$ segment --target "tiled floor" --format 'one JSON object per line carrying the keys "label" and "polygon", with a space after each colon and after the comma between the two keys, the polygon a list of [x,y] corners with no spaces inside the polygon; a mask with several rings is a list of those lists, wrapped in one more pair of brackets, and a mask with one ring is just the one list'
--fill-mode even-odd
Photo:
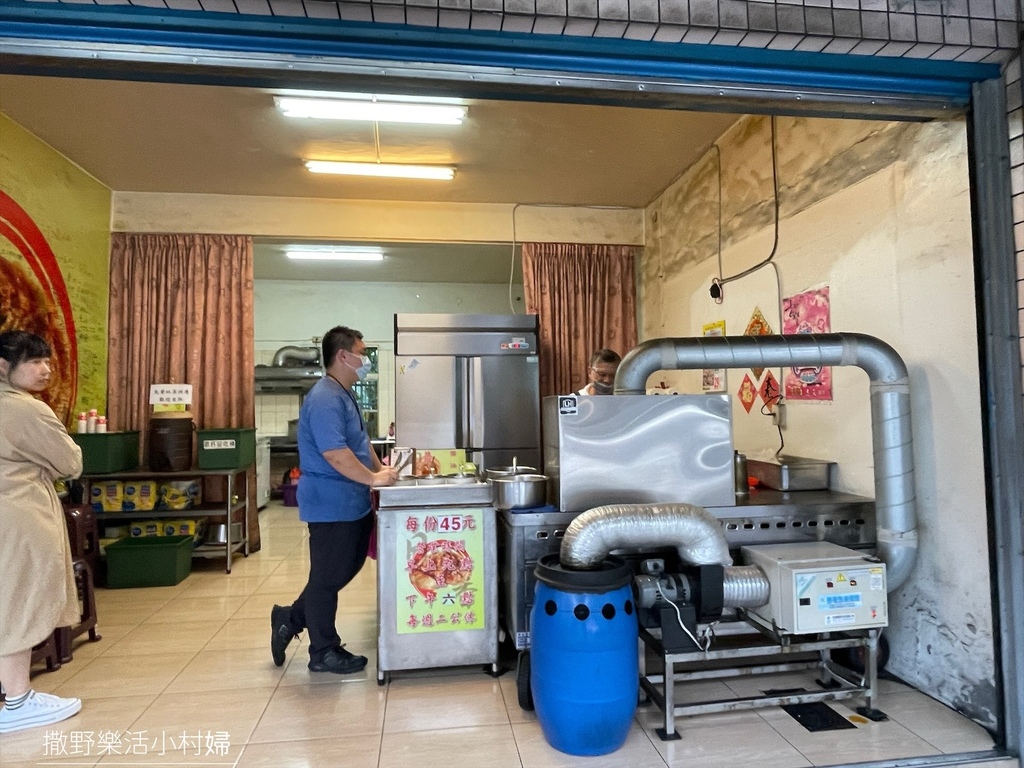
{"label": "tiled floor", "polygon": [[[451,766],[502,768],[549,768],[584,765],[596,768],[639,768],[741,766],[753,763],[759,767],[825,765],[991,749],[994,742],[986,731],[924,695],[896,683],[883,681],[879,705],[892,718],[886,723],[860,723],[852,730],[810,733],[780,709],[698,716],[678,721],[682,740],[663,743],[653,731],[662,724],[658,709],[639,708],[627,742],[617,753],[599,758],[573,758],[547,746],[534,715],[518,708],[513,675],[492,679],[476,669],[395,677],[386,688],[375,684],[375,571],[369,564],[343,594],[339,631],[352,650],[371,657],[366,672],[348,677],[308,673],[304,638],[291,646],[285,667],[274,667],[269,654],[269,611],[273,603],[289,603],[303,586],[307,568],[305,529],[291,509],[274,504],[261,513],[263,551],[246,559],[237,558],[231,576],[205,561],[178,587],[98,592],[101,642],[78,645],[74,660],[58,671],[34,676],[36,689],[84,698],[83,712],[57,728],[34,730],[0,737],[0,765],[151,765],[384,768]],[[808,685],[809,675],[788,675],[678,686],[680,699],[749,695],[751,690]],[[844,702],[831,706],[845,717],[854,714]]]}

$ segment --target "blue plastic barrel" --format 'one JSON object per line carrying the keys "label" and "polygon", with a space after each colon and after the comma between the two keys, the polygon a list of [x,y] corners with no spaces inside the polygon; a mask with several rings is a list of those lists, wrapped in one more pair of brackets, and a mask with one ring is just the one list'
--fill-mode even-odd
{"label": "blue plastic barrel", "polygon": [[610,753],[623,746],[631,727],[638,697],[638,631],[630,584],[633,575],[627,563],[610,555],[596,571],[574,571],[562,568],[556,554],[543,557],[536,568],[537,583],[531,617],[531,688],[537,717],[547,742],[561,752],[584,757]]}

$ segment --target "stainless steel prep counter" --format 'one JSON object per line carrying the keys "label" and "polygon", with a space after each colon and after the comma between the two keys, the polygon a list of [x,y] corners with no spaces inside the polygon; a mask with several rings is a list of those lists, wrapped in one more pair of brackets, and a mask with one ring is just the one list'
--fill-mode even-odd
{"label": "stainless steel prep counter", "polygon": [[489,663],[494,674],[498,671],[498,638],[496,528],[490,487],[487,483],[418,485],[407,482],[379,490],[377,532],[378,554],[378,684],[386,683],[392,671]]}

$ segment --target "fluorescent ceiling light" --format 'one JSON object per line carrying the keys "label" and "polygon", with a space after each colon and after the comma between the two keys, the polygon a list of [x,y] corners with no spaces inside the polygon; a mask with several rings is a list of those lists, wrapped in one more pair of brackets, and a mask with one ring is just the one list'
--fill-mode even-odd
{"label": "fluorescent ceiling light", "polygon": [[467,108],[463,106],[382,100],[368,96],[362,99],[279,97],[274,98],[278,108],[289,117],[425,124],[460,125],[466,117]]}
{"label": "fluorescent ceiling light", "polygon": [[285,249],[286,256],[292,260],[354,261],[379,262],[384,258],[382,249],[373,247],[345,246],[292,246]]}
{"label": "fluorescent ceiling light", "polygon": [[452,180],[455,174],[455,168],[450,166],[414,165],[366,162],[345,162],[306,160],[305,164],[308,170],[315,173],[418,179],[441,180]]}

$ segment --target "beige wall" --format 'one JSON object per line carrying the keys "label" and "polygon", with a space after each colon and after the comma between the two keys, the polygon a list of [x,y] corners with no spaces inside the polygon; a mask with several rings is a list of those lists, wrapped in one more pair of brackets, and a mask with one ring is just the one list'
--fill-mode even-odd
{"label": "beige wall", "polygon": [[332,239],[451,242],[570,242],[641,245],[643,241],[643,211],[638,209],[488,204],[459,204],[210,195],[116,192],[113,200],[112,227],[114,231],[151,232],[196,232],[278,237],[300,237]]}
{"label": "beige wall", "polygon": [[[871,333],[891,344],[906,360],[911,374],[914,448],[921,546],[918,564],[908,584],[890,596],[892,672],[987,724],[995,723],[994,670],[967,163],[964,123],[898,124],[779,118],[777,122],[781,216],[777,263],[782,296],[828,284],[832,299],[832,331]],[[648,245],[639,273],[643,337],[699,335],[703,323],[725,319],[729,334],[741,334],[755,306],[760,307],[776,332],[780,327],[779,290],[771,267],[725,287],[725,303],[716,306],[707,293],[712,278],[718,274],[718,185],[714,154],[682,176],[647,209]],[[724,199],[723,271],[728,276],[755,264],[771,252],[773,207],[769,119],[746,118],[721,140]],[[789,403],[786,452],[838,461],[838,488],[873,496],[870,415],[866,375],[856,369],[834,369],[834,400],[829,403]],[[749,415],[734,401],[734,434],[739,450],[778,449],[778,433],[756,407]],[[657,375],[685,391],[700,391],[697,372]],[[730,371],[727,385],[735,393],[744,371]]]}

